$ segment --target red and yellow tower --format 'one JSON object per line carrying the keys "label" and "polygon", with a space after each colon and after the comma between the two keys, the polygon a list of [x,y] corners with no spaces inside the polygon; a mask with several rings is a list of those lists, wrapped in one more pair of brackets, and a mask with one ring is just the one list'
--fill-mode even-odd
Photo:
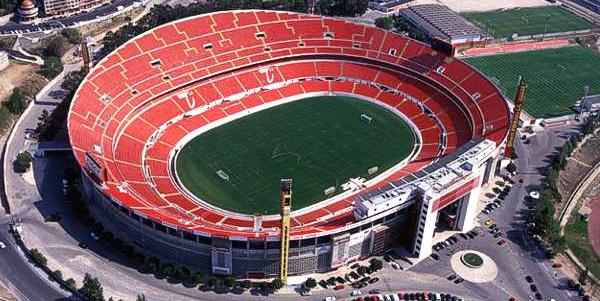
{"label": "red and yellow tower", "polygon": [[292,179],[281,179],[280,202],[280,213],[281,217],[280,240],[281,244],[280,249],[280,268],[279,277],[283,284],[287,284],[288,268],[289,247],[290,227],[290,218],[292,195]]}

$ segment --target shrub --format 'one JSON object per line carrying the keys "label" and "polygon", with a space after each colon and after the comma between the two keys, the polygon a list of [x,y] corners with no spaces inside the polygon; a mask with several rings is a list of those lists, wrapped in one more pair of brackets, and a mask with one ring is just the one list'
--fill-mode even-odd
{"label": "shrub", "polygon": [[81,34],[78,29],[72,28],[66,28],[61,31],[61,35],[66,38],[69,43],[73,44],[77,44],[82,42],[82,38]]}
{"label": "shrub", "polygon": [[169,263],[166,263],[162,265],[160,271],[161,276],[165,277],[169,277],[173,274],[175,269],[173,264]]}
{"label": "shrub", "polygon": [[37,249],[35,248],[33,248],[29,250],[31,256],[34,262],[39,265],[45,267],[47,264],[47,260],[45,256]]}
{"label": "shrub", "polygon": [[25,96],[19,88],[14,88],[9,98],[5,104],[9,111],[10,112],[17,115],[22,113],[25,109],[27,104],[25,98]]}
{"label": "shrub", "polygon": [[14,168],[15,172],[19,173],[23,173],[27,171],[31,166],[31,165],[33,158],[29,152],[25,151],[23,151],[17,155],[16,159],[14,163]]}
{"label": "shrub", "polygon": [[311,289],[317,286],[317,282],[314,278],[310,278],[309,276],[305,282],[305,286],[310,289]]}
{"label": "shrub", "polygon": [[197,285],[203,282],[204,276],[202,272],[198,271],[194,273],[191,278],[190,281],[193,286]]}
{"label": "shrub", "polygon": [[65,281],[66,286],[70,289],[73,290],[77,289],[76,288],[76,281],[72,278],[70,278]]}
{"label": "shrub", "polygon": [[44,76],[49,79],[56,77],[63,70],[63,66],[61,61],[59,57],[52,56],[48,57],[44,60],[44,65],[42,66],[41,73]]}

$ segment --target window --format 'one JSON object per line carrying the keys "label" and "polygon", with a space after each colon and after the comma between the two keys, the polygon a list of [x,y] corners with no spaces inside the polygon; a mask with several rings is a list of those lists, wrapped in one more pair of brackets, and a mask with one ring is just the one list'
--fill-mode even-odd
{"label": "window", "polygon": [[263,32],[258,32],[255,34],[256,38],[265,38],[265,33]]}
{"label": "window", "polygon": [[171,79],[169,75],[167,75],[169,74],[165,75],[161,78],[163,78],[163,80],[170,80]]}
{"label": "window", "polygon": [[195,235],[192,233],[185,231],[183,233],[183,238],[187,240],[194,241],[196,241],[196,235]]}
{"label": "window", "polygon": [[212,43],[208,43],[203,45],[204,50],[209,50],[213,49],[213,47]]}
{"label": "window", "polygon": [[271,51],[271,48],[269,46],[265,46],[267,47],[264,47],[264,51],[268,51],[267,52]]}
{"label": "window", "polygon": [[155,230],[157,230],[163,232],[167,232],[167,227],[161,224],[155,223],[155,227],[154,225]]}
{"label": "window", "polygon": [[353,43],[352,47],[356,49],[360,49],[360,44],[358,43]]}
{"label": "window", "polygon": [[325,32],[323,36],[324,36],[325,39],[330,39],[334,38],[334,34],[331,32]]}
{"label": "window", "polygon": [[233,242],[232,240],[232,248],[239,249],[247,249],[247,242],[245,241],[238,241],[234,240]]}
{"label": "window", "polygon": [[390,50],[389,48],[388,54],[392,56],[395,56],[396,54],[396,49],[392,48]]}

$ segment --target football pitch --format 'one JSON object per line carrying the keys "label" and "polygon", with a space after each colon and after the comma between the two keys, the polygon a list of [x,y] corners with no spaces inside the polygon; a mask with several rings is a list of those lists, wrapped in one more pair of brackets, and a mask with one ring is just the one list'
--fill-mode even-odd
{"label": "football pitch", "polygon": [[[233,121],[203,133],[186,144],[177,155],[176,168],[179,179],[188,190],[203,200],[221,208],[245,214],[279,214],[279,196],[280,178],[292,178],[294,182],[292,209],[297,210],[342,192],[342,184],[352,177],[371,178],[409,156],[415,143],[412,130],[400,117],[378,105],[348,97],[327,96],[302,99],[261,111]],[[335,186],[335,193],[326,196],[324,190]],[[378,167],[378,172],[369,175],[369,168]],[[361,117],[362,113],[373,119],[369,122]]]}
{"label": "football pitch", "polygon": [[591,94],[600,93],[600,56],[579,46],[551,49],[467,58],[463,59],[482,72],[499,85],[507,97],[514,99],[518,77],[522,76],[528,86],[525,99],[525,111],[537,118],[545,118],[575,113],[571,108],[577,99],[583,96],[584,86],[589,85]]}
{"label": "football pitch", "polygon": [[491,35],[497,38],[504,38],[516,33],[520,36],[539,34],[543,34],[547,19],[547,24],[546,33],[564,32],[568,31],[588,29],[593,28],[593,24],[570,12],[559,7],[553,6],[547,6],[543,7],[519,8],[499,11],[466,13],[463,16],[483,29],[488,31]]}

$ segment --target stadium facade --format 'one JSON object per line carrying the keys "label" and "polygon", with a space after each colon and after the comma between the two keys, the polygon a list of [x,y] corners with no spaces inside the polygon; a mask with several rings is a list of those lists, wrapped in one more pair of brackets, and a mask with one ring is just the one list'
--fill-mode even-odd
{"label": "stadium facade", "polygon": [[383,253],[391,245],[402,245],[416,257],[423,258],[430,255],[434,233],[446,230],[470,231],[474,226],[480,189],[494,175],[499,151],[505,139],[509,122],[509,112],[505,100],[493,84],[471,67],[426,45],[383,30],[334,18],[275,11],[228,11],[193,17],[160,26],[127,42],[97,64],[79,87],[69,112],[68,127],[73,150],[83,172],[84,186],[93,215],[118,237],[131,242],[137,248],[179,264],[206,268],[217,274],[230,274],[243,277],[269,277],[279,274],[281,216],[277,215],[246,215],[221,209],[189,194],[178,182],[173,160],[181,146],[204,127],[212,127],[295,99],[317,95],[348,95],[377,104],[403,117],[411,126],[418,141],[411,157],[365,182],[355,183],[346,191],[317,204],[290,212],[289,275],[329,271],[352,261]]}

